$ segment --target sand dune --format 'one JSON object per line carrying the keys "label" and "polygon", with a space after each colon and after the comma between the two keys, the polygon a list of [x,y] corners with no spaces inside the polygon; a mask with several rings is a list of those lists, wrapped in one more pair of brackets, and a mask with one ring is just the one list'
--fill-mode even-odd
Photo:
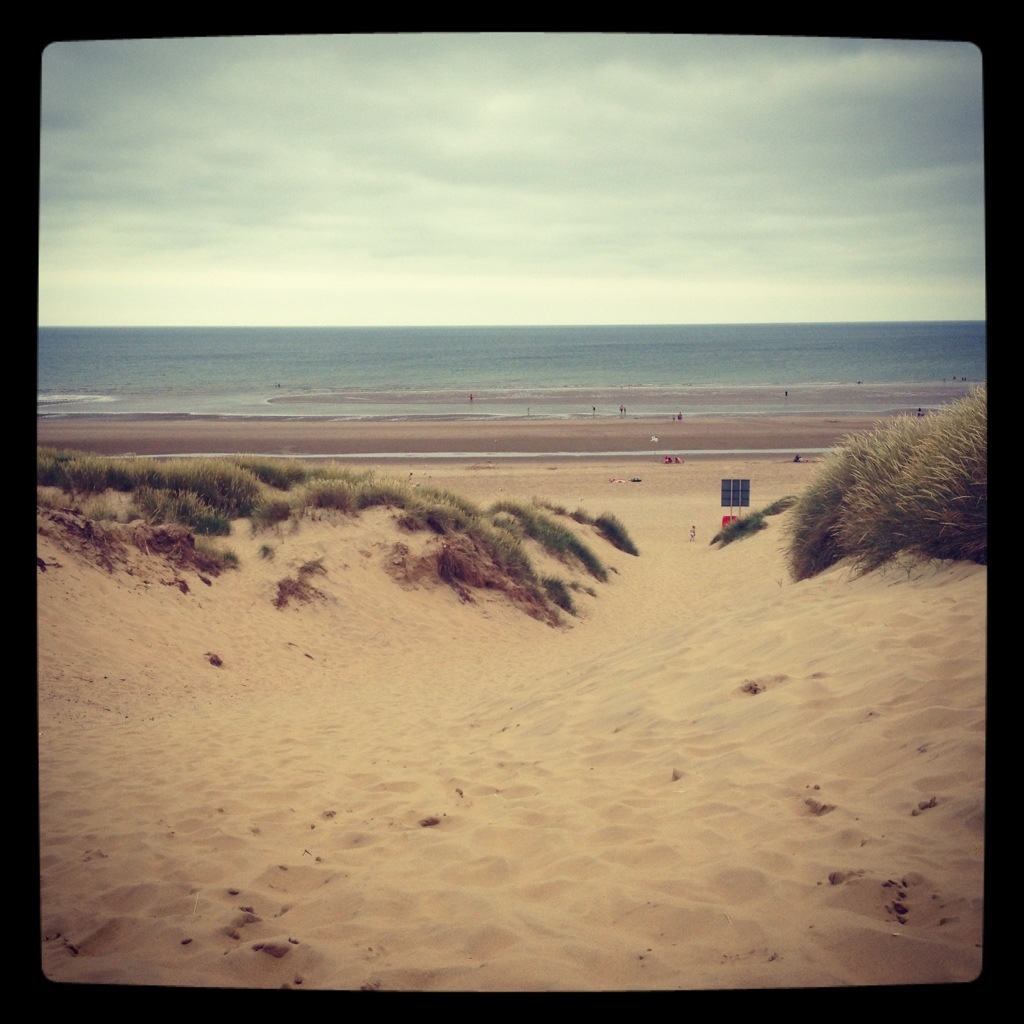
{"label": "sand dune", "polygon": [[[734,989],[969,982],[982,971],[986,568],[958,563],[903,563],[860,577],[847,564],[796,585],[785,575],[785,515],[759,535],[721,549],[707,544],[720,521],[720,478],[750,477],[755,508],[800,489],[814,466],[759,458],[663,464],[613,460],[416,464],[388,470],[484,501],[515,494],[618,515],[641,550],[638,559],[601,547],[613,574],[562,628],[549,627],[486,592],[465,603],[450,587],[396,573],[394,544],[404,538],[385,509],[230,539],[241,568],[209,579],[140,554],[109,572],[53,527],[39,537],[38,620],[42,973],[54,982],[218,987],[462,991]],[[319,558],[318,599],[274,607],[277,580]]]}

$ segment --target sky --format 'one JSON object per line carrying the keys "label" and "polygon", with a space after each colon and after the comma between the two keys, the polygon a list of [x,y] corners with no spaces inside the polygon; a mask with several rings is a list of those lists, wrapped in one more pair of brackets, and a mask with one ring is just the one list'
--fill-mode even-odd
{"label": "sky", "polygon": [[194,38],[52,43],[41,55],[39,324],[56,326],[594,324],[788,322],[980,319],[986,318],[982,53],[970,42],[635,34],[425,34]]}

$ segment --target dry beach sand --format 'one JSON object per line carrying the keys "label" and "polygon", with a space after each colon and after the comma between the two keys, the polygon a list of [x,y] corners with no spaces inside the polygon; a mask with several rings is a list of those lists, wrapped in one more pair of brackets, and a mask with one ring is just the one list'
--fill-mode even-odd
{"label": "dry beach sand", "polygon": [[[407,571],[415,543],[382,508],[351,518],[326,516],[253,536],[243,523],[226,539],[241,567],[216,576],[135,551],[107,568],[86,541],[43,515],[37,578],[42,975],[52,982],[235,988],[450,991],[600,991],[812,988],[970,982],[982,973],[987,568],[971,564],[906,561],[860,577],[846,564],[793,584],[785,573],[785,513],[754,537],[722,548],[707,543],[721,523],[720,479],[750,478],[753,509],[802,490],[816,465],[763,455],[710,457],[668,466],[655,456],[387,461],[382,471],[481,501],[532,497],[621,519],[642,553],[632,558],[587,535],[613,573],[562,627],[548,626],[487,591],[464,600],[452,588]],[[165,451],[257,450],[263,429],[207,422],[205,433],[163,424]],[[315,600],[276,607],[277,581],[319,558]],[[813,447],[808,436],[760,434],[760,447]],[[122,430],[114,450],[148,450]],[[651,424],[633,424],[636,448],[650,442]],[[420,424],[418,452],[437,430]]]}

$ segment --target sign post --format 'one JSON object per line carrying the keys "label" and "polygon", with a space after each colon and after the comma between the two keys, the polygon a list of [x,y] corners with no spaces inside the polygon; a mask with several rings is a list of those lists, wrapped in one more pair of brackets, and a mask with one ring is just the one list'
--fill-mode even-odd
{"label": "sign post", "polygon": [[739,516],[733,514],[733,510],[750,506],[750,479],[722,479],[721,484],[721,508],[729,508],[729,516],[723,516],[722,523],[723,528]]}

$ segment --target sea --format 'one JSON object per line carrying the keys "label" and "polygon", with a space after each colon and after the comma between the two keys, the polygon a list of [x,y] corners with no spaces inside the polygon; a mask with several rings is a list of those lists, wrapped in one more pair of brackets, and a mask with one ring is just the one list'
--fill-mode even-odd
{"label": "sea", "polygon": [[634,418],[841,413],[871,415],[936,410],[987,380],[985,321],[926,321],[922,322],[432,327],[42,327],[38,328],[37,413],[39,417],[138,415],[356,420],[627,417]]}

